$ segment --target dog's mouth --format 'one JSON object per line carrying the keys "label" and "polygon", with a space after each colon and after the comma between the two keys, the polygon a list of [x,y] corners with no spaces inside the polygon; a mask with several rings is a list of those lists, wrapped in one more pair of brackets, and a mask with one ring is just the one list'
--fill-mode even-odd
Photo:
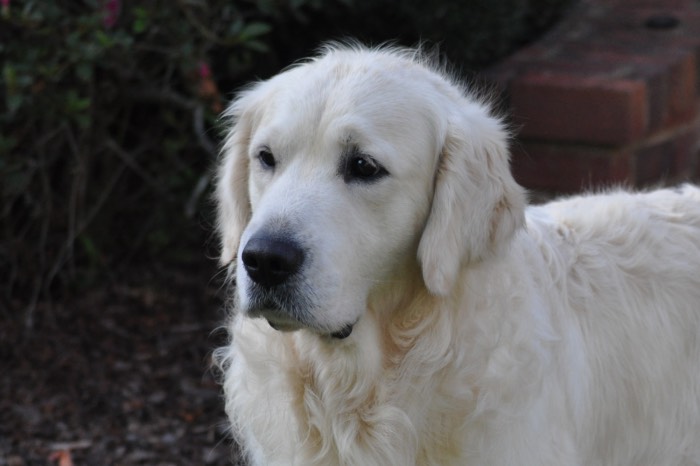
{"label": "dog's mouth", "polygon": [[[295,331],[300,329],[304,327],[298,325],[292,324],[285,322],[278,322],[266,319],[269,325],[274,329],[278,331],[285,332]],[[327,334],[330,337],[334,339],[342,340],[350,336],[354,328],[354,324],[348,324],[338,331]]]}
{"label": "dog's mouth", "polygon": [[329,334],[332,338],[341,340],[346,338],[350,336],[353,330],[354,326],[354,324],[348,324],[340,330],[336,332]]}
{"label": "dog's mouth", "polygon": [[327,329],[314,325],[314,320],[308,312],[304,312],[305,306],[301,306],[295,302],[280,302],[276,295],[269,295],[265,296],[258,296],[253,307],[247,311],[248,316],[253,318],[258,317],[264,318],[273,329],[282,332],[291,332],[303,329],[307,329],[317,334],[339,340],[345,339],[351,335],[356,322],[345,325],[339,329]]}
{"label": "dog's mouth", "polygon": [[289,332],[298,330],[303,327],[296,324],[292,324],[284,322],[279,322],[273,321],[269,319],[266,319],[269,325],[275,330],[282,332]]}

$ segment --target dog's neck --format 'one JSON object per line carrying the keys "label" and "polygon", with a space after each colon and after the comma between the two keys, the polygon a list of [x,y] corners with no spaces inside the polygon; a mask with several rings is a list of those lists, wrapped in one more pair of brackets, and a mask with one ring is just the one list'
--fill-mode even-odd
{"label": "dog's neck", "polygon": [[[350,399],[357,398],[357,403],[366,403],[368,397],[374,396],[374,387],[400,367],[404,358],[427,328],[436,323],[439,312],[435,303],[429,304],[425,302],[440,300],[431,295],[425,286],[418,270],[413,274],[406,274],[406,279],[401,282],[393,282],[377,288],[369,297],[366,313],[358,322],[349,338],[341,340],[304,330],[295,333],[291,338],[297,357],[309,368],[304,384],[310,387],[325,387],[336,393],[345,393]],[[351,408],[352,404],[345,397],[344,408]],[[426,308],[434,316],[426,315]]]}

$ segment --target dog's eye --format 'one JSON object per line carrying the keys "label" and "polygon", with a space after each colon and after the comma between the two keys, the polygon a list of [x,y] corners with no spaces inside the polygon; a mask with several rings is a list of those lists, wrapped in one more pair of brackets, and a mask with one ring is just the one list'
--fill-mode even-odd
{"label": "dog's eye", "polygon": [[388,174],[388,172],[378,163],[371,157],[366,155],[352,155],[347,160],[344,173],[344,178],[346,182],[354,181],[354,180],[367,182],[376,180]]}
{"label": "dog's eye", "polygon": [[258,151],[258,159],[263,167],[267,169],[271,169],[275,167],[276,163],[274,156],[270,150],[265,148]]}

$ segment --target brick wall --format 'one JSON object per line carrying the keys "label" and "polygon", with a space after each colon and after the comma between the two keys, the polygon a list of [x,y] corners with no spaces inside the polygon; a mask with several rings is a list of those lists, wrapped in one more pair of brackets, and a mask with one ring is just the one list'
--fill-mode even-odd
{"label": "brick wall", "polygon": [[486,72],[486,77],[496,82],[506,97],[519,135],[513,149],[513,166],[516,177],[524,186],[538,190],[564,192],[622,183],[638,186],[676,182],[699,176],[700,120],[699,78],[700,52],[700,2],[693,0],[581,0],[558,26],[539,41],[523,49]]}

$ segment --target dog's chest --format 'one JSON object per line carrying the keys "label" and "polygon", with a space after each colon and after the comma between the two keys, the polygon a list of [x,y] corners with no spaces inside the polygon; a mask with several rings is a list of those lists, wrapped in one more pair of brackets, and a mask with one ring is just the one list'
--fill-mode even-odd
{"label": "dog's chest", "polygon": [[[289,381],[290,411],[294,413],[294,426],[301,441],[295,444],[294,457],[301,455],[303,464],[449,464],[461,455],[460,428],[471,404],[465,394],[448,393],[440,376],[419,379],[410,376],[402,365],[383,369],[380,377],[369,377],[365,374],[329,371],[327,366],[315,369],[307,360],[304,370],[293,373]],[[445,403],[446,396],[451,403]]]}
{"label": "dog's chest", "polygon": [[463,376],[453,366],[454,358],[432,356],[429,361],[399,355],[372,360],[372,355],[381,354],[376,348],[368,348],[366,357],[353,353],[326,352],[323,347],[299,346],[299,336],[261,333],[256,330],[239,333],[235,338],[233,364],[227,372],[227,410],[232,417],[244,444],[261,454],[259,464],[335,465],[346,464],[457,464],[463,448],[464,420],[473,407],[474,396],[467,389]]}

